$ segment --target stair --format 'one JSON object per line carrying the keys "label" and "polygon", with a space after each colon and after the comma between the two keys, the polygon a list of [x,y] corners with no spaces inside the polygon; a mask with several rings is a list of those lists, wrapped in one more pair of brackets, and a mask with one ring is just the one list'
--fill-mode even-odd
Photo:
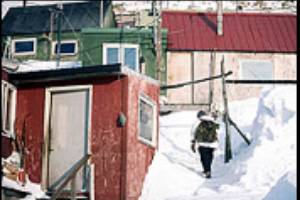
{"label": "stair", "polygon": [[[71,193],[69,192],[64,192],[56,199],[59,200],[71,200],[72,198]],[[89,198],[88,196],[90,195],[87,193],[78,193],[75,198],[77,200],[88,200]],[[51,199],[52,194],[51,192],[47,192],[47,195],[50,197],[44,198],[45,197],[37,199],[38,200],[47,200]]]}

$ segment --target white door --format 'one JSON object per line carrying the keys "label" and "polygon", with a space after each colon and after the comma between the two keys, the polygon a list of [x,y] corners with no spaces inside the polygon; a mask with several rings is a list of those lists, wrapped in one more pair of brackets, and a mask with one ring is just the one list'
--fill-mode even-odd
{"label": "white door", "polygon": [[[86,154],[87,142],[87,128],[89,95],[88,90],[79,90],[77,91],[66,91],[52,92],[51,95],[50,124],[49,157],[48,186],[50,186],[56,181],[71,167]],[[83,171],[82,169],[77,173],[76,182],[77,188],[81,190],[82,184]],[[66,189],[70,189],[70,184],[65,188]]]}

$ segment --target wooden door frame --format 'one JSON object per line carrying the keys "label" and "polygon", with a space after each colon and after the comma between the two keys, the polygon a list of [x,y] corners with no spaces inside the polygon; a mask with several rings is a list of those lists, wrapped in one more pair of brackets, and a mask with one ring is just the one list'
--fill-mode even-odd
{"label": "wooden door frame", "polygon": [[[59,92],[68,92],[72,91],[73,92],[77,91],[86,90],[89,92],[88,97],[89,98],[88,103],[88,110],[87,117],[88,115],[87,126],[87,136],[85,144],[87,144],[85,149],[86,153],[91,154],[91,120],[92,104],[93,90],[93,86],[91,85],[71,85],[73,86],[68,86],[50,87],[46,88],[45,92],[45,96],[44,117],[44,140],[42,152],[42,171],[41,184],[43,191],[47,191],[48,187],[49,187],[47,183],[48,181],[48,176],[49,150],[48,152],[49,146],[49,133],[51,102],[51,97],[52,93]],[[89,159],[88,163],[89,165],[91,161]]]}

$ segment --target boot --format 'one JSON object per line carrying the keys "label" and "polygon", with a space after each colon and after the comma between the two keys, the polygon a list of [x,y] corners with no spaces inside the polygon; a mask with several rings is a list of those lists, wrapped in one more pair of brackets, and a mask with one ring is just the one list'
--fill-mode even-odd
{"label": "boot", "polygon": [[205,178],[211,178],[211,172],[209,171],[205,173]]}

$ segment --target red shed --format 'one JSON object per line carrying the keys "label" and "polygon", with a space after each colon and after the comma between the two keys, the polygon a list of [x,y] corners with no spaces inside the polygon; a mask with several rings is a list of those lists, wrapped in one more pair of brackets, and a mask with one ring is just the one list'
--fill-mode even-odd
{"label": "red shed", "polygon": [[76,177],[76,183],[78,191],[88,193],[90,199],[117,200],[121,199],[128,200],[137,200],[141,192],[144,178],[158,144],[158,136],[159,82],[119,65],[105,65],[88,67],[13,73],[2,73],[2,78],[16,87],[15,129],[18,137],[24,133],[26,147],[29,152],[25,159],[25,170],[32,182],[41,183],[45,191],[49,191],[57,182],[62,177],[66,176],[66,171],[85,155],[90,154],[91,158],[85,167],[80,170]]}

